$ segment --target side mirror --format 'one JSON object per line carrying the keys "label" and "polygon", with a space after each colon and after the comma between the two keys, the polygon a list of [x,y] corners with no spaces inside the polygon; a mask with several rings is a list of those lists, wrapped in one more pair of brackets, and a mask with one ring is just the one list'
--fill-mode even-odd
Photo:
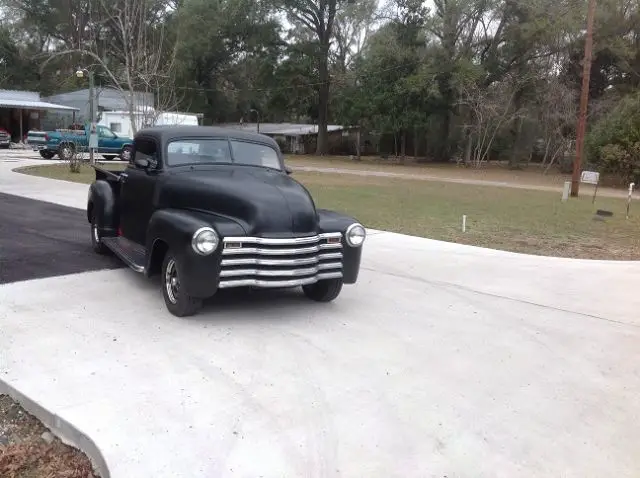
{"label": "side mirror", "polygon": [[148,159],[142,158],[136,158],[134,161],[134,165],[139,168],[144,169],[148,169],[150,165],[150,161]]}
{"label": "side mirror", "polygon": [[289,166],[285,166],[284,169],[287,175],[291,175],[293,172],[293,171]]}

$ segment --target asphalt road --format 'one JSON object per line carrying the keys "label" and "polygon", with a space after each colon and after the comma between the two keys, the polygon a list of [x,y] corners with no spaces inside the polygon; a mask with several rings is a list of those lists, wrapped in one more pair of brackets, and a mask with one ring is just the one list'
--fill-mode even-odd
{"label": "asphalt road", "polygon": [[123,267],[121,263],[114,258],[101,256],[92,252],[89,231],[89,226],[82,210],[6,194],[0,193],[0,284],[85,272]]}

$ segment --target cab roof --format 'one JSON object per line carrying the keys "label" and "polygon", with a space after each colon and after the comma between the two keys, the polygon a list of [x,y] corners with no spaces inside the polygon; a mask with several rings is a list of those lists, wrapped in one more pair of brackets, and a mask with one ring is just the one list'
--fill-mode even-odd
{"label": "cab roof", "polygon": [[143,137],[152,138],[157,140],[162,144],[173,140],[191,138],[214,138],[235,139],[259,143],[271,146],[279,150],[277,142],[270,137],[262,134],[237,130],[237,129],[221,127],[188,125],[173,126],[170,125],[166,126],[161,126],[145,128],[136,133],[133,140]]}

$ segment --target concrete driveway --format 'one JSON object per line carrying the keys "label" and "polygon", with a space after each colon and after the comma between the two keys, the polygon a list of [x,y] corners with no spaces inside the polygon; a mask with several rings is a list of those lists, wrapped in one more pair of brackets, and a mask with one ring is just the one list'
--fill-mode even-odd
{"label": "concrete driveway", "polygon": [[[306,301],[299,292],[229,293],[210,302],[199,316],[184,321],[166,313],[158,285],[124,268],[0,285],[0,378],[94,439],[114,477],[395,477],[636,476],[640,467],[640,317],[640,275],[637,263],[584,261],[524,256],[374,231],[366,241],[362,277],[356,286],[346,287],[337,302],[325,306]],[[15,164],[0,163],[0,191],[83,208],[87,187],[10,173]]]}

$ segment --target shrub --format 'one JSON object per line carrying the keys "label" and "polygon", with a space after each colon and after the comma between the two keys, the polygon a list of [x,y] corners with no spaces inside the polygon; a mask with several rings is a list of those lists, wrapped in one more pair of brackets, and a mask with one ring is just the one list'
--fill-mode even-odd
{"label": "shrub", "polygon": [[636,142],[625,147],[619,144],[609,144],[602,146],[599,150],[600,159],[603,170],[609,172],[613,172],[621,175],[626,182],[637,182],[640,178],[640,142]]}
{"label": "shrub", "polygon": [[604,173],[612,173],[620,176],[627,182],[633,181],[637,183],[640,179],[640,95],[637,93],[623,98],[609,114],[597,122],[587,137],[586,150],[589,162],[593,164]]}

